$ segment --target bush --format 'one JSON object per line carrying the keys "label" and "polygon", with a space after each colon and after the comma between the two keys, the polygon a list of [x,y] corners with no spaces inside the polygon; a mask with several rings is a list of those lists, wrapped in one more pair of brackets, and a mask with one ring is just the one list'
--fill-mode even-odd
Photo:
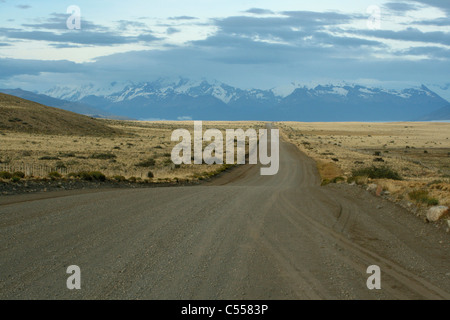
{"label": "bush", "polygon": [[149,178],[153,178],[154,176],[154,175],[150,170],[147,174],[148,179]]}
{"label": "bush", "polygon": [[153,158],[149,158],[149,159],[144,160],[136,164],[135,166],[140,167],[153,167],[156,163],[156,162]]}
{"label": "bush", "polygon": [[60,173],[56,172],[51,172],[47,175],[53,180],[58,179],[62,177],[62,175]]}
{"label": "bush", "polygon": [[100,181],[104,181],[106,180],[106,176],[102,173],[97,171],[88,172],[86,171],[82,171],[75,174],[71,173],[70,172],[69,176],[73,176],[81,179],[87,181],[95,181],[93,180]]}
{"label": "bush", "polygon": [[424,203],[430,206],[439,204],[439,202],[437,199],[429,197],[429,192],[426,190],[415,190],[409,193],[408,194],[409,198],[417,202]]}
{"label": "bush", "polygon": [[0,178],[5,179],[10,179],[12,178],[12,174],[8,172],[4,171],[1,171],[0,174]]}
{"label": "bush", "polygon": [[98,171],[97,171],[90,172],[91,175],[94,180],[100,181],[104,181],[106,180],[106,176],[102,173]]}
{"label": "bush", "polygon": [[118,182],[126,181],[127,180],[124,176],[118,175],[116,175],[112,177],[112,179]]}
{"label": "bush", "polygon": [[117,157],[115,154],[109,153],[95,153],[91,155],[90,158],[93,159],[105,160],[114,159]]}
{"label": "bush", "polygon": [[22,179],[21,178],[17,176],[13,176],[11,179],[12,182],[18,182]]}
{"label": "bush", "polygon": [[15,171],[12,175],[13,177],[17,177],[21,179],[25,177],[25,173],[18,171],[16,173]]}
{"label": "bush", "polygon": [[60,158],[52,156],[42,156],[44,157],[40,157],[39,160],[61,160]]}
{"label": "bush", "polygon": [[402,179],[398,172],[386,166],[379,167],[373,166],[372,167],[368,167],[354,170],[352,172],[353,177],[363,176],[367,176],[368,178],[375,179],[383,179],[402,180]]}

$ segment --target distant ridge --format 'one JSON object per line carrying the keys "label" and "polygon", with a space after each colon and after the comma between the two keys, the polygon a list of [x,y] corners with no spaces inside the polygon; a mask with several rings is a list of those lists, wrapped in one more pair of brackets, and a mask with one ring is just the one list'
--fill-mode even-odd
{"label": "distant ridge", "polygon": [[241,89],[216,81],[182,79],[161,79],[152,82],[130,83],[112,88],[99,89],[92,85],[67,88],[56,87],[46,91],[46,95],[84,104],[119,115],[143,120],[148,119],[160,119],[175,120],[182,119],[205,120],[250,120],[273,121],[413,121],[444,107],[450,103],[424,85],[402,89],[388,89],[380,87],[370,87],[343,82],[332,84],[316,85],[308,87],[293,83],[287,87],[266,90],[258,89]]}
{"label": "distant ridge", "polygon": [[0,130],[7,130],[17,132],[63,135],[98,136],[109,136],[121,134],[120,130],[114,129],[108,126],[100,120],[95,119],[68,111],[46,106],[11,95],[0,93]]}
{"label": "distant ridge", "polygon": [[420,121],[435,121],[450,120],[450,104],[448,104],[448,105],[433,112],[428,114],[427,115],[423,117],[418,119]]}

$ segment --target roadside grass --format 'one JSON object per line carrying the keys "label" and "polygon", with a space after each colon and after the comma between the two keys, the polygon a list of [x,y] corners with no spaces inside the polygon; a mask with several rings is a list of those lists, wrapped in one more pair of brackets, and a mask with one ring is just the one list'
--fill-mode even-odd
{"label": "roadside grass", "polygon": [[429,206],[437,205],[439,204],[439,200],[435,198],[431,198],[429,195],[429,191],[427,190],[415,190],[408,193],[409,198],[414,201],[425,204]]}

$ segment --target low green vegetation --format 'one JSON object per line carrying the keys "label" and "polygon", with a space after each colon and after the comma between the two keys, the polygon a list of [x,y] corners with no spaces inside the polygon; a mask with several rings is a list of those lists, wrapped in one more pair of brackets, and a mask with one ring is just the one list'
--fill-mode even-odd
{"label": "low green vegetation", "polygon": [[409,198],[414,201],[421,203],[423,203],[430,206],[437,205],[439,204],[439,201],[437,199],[429,197],[429,192],[426,190],[415,190],[409,193],[408,194]]}
{"label": "low green vegetation", "polygon": [[376,166],[372,166],[370,167],[362,168],[353,170],[352,173],[352,177],[367,177],[371,179],[385,179],[398,180],[402,180],[402,178],[398,172],[394,170],[387,166],[382,166],[378,167]]}

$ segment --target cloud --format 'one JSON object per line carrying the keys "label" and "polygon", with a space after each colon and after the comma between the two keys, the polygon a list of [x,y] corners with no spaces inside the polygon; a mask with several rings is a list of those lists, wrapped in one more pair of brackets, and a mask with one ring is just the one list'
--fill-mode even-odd
{"label": "cloud", "polygon": [[22,9],[28,9],[32,7],[29,5],[16,5],[17,8]]}
{"label": "cloud", "polygon": [[400,2],[391,2],[384,4],[384,7],[391,11],[392,11],[398,14],[399,13],[405,13],[409,11],[413,11],[418,10],[420,9],[419,5],[416,4],[418,3]]}
{"label": "cloud", "polygon": [[0,58],[0,68],[2,71],[0,74],[0,78],[4,79],[19,75],[39,75],[44,72],[55,73],[76,73],[89,71],[86,65],[76,63],[64,60],[52,61],[30,60],[20,59]]}
{"label": "cloud", "polygon": [[447,16],[446,18],[439,18],[431,20],[427,20],[417,21],[413,22],[417,25],[436,26],[442,27],[443,26],[450,26],[450,20]]}
{"label": "cloud", "polygon": [[[51,13],[49,18],[45,19],[44,22],[31,24],[30,23],[26,24],[22,24],[22,27],[43,30],[56,30],[67,31],[67,26],[66,21],[69,16],[67,14],[55,13]],[[96,31],[100,31],[105,32],[109,30],[109,28],[96,24],[86,19],[82,19],[81,26],[82,30]]]}
{"label": "cloud", "polygon": [[404,55],[425,56],[429,59],[444,59],[448,60],[448,57],[450,57],[450,49],[441,47],[429,46],[427,47],[415,47],[400,51],[398,54]]}
{"label": "cloud", "polygon": [[[144,42],[152,42],[160,39],[152,34],[151,30],[148,29],[144,23],[124,20],[117,21],[117,29],[105,27],[91,22],[87,20],[82,20],[81,26],[81,30],[68,30],[66,24],[67,14],[52,13],[49,18],[40,23],[29,24],[22,24],[23,29],[14,28],[0,28],[0,35],[9,39],[15,39],[39,41],[46,41],[54,43],[59,43],[58,45],[52,44],[51,46],[55,48],[63,48],[76,47],[73,45],[108,46]],[[133,36],[123,35],[128,28],[139,28],[141,33],[137,36]]]}
{"label": "cloud", "polygon": [[274,14],[274,12],[270,10],[266,9],[256,8],[252,8],[245,11],[246,13],[250,13],[258,15],[261,15]]}
{"label": "cloud", "polygon": [[411,0],[417,3],[419,3],[423,5],[435,7],[442,10],[447,13],[448,16],[450,13],[450,1],[444,0]]}
{"label": "cloud", "polygon": [[450,45],[450,32],[435,31],[427,32],[423,32],[415,28],[409,28],[400,31],[382,30],[360,30],[355,32],[358,34],[383,39],[397,40],[404,41],[420,42],[446,45]]}
{"label": "cloud", "polygon": [[167,19],[172,20],[194,20],[198,19],[198,18],[190,16],[179,16],[175,17],[170,17]]}
{"label": "cloud", "polygon": [[170,27],[166,30],[166,33],[169,35],[176,33],[179,33],[180,31],[181,30],[176,28]]}

